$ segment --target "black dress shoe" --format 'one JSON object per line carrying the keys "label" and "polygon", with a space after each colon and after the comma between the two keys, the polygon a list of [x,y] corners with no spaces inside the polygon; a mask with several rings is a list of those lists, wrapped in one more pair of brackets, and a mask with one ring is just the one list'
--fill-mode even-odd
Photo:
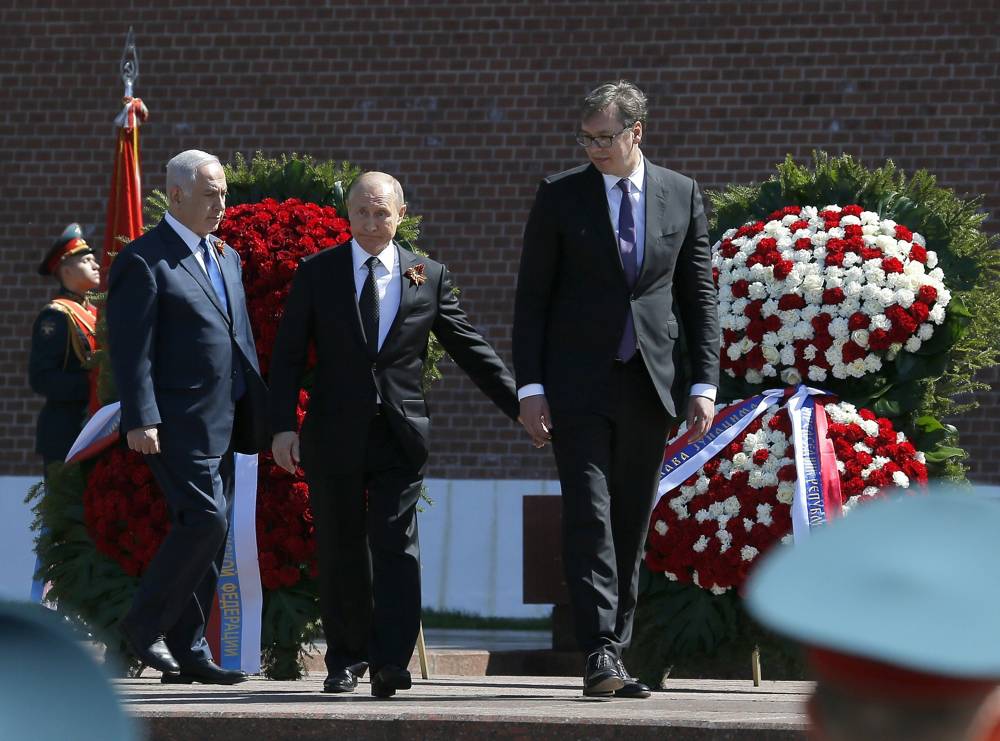
{"label": "black dress shoe", "polygon": [[330,673],[325,680],[323,686],[323,692],[328,693],[345,693],[354,692],[358,684],[359,677],[350,667],[342,669],[338,672]]}
{"label": "black dress shoe", "polygon": [[592,653],[588,657],[584,677],[584,688],[583,692],[584,696],[609,697],[615,692],[623,687],[625,683],[618,671],[615,658],[607,649],[601,649]]}
{"label": "black dress shoe", "polygon": [[165,673],[176,673],[181,669],[167,646],[163,635],[156,636],[150,643],[136,641],[123,621],[119,626],[119,632],[129,648],[139,661],[148,666]]}
{"label": "black dress shoe", "polygon": [[178,674],[164,674],[161,678],[161,683],[168,684],[190,684],[196,682],[204,684],[233,685],[246,681],[248,677],[246,673],[238,670],[227,670],[220,667],[208,659],[181,665]]}
{"label": "black dress shoe", "polygon": [[371,677],[371,695],[378,698],[387,698],[393,696],[397,690],[407,690],[411,688],[411,677],[410,672],[393,665],[385,665]]}
{"label": "black dress shoe", "polygon": [[651,690],[647,685],[630,676],[620,658],[616,658],[615,663],[620,676],[624,682],[624,686],[620,689],[615,691],[615,697],[637,699],[645,699],[651,697]]}

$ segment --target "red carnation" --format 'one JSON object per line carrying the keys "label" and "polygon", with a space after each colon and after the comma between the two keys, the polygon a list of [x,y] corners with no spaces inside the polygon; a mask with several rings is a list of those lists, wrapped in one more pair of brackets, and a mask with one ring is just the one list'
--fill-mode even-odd
{"label": "red carnation", "polygon": [[847,341],[842,348],[842,359],[845,364],[853,362],[855,360],[865,358],[868,354],[866,349],[858,345],[852,341]]}
{"label": "red carnation", "polygon": [[918,324],[927,321],[930,311],[927,305],[921,302],[914,302],[909,309],[909,312],[911,316]]}
{"label": "red carnation", "polygon": [[872,350],[887,350],[891,344],[888,332],[882,329],[876,329],[871,331],[869,338],[869,345]]}
{"label": "red carnation", "polygon": [[777,473],[779,481],[788,482],[793,482],[797,480],[797,475],[796,466],[793,464],[787,464],[778,469],[778,473]]}
{"label": "red carnation", "polygon": [[901,261],[894,257],[889,257],[882,260],[882,269],[887,273],[901,273],[904,271],[904,267]]}
{"label": "red carnation", "polygon": [[783,280],[788,277],[794,266],[794,262],[787,260],[778,260],[775,264],[773,269],[774,277],[779,280]]}
{"label": "red carnation", "polygon": [[757,299],[749,302],[744,311],[745,315],[752,320],[760,320],[762,317],[761,313],[764,301]]}
{"label": "red carnation", "polygon": [[778,309],[783,311],[790,310],[795,310],[804,308],[806,304],[804,297],[799,294],[791,293],[789,294],[785,294],[778,300]]}
{"label": "red carnation", "polygon": [[843,289],[839,287],[823,290],[822,298],[823,304],[834,305],[842,303],[845,297]]}
{"label": "red carnation", "polygon": [[869,316],[862,312],[855,312],[848,320],[848,326],[851,331],[866,329],[870,326],[871,320]]}

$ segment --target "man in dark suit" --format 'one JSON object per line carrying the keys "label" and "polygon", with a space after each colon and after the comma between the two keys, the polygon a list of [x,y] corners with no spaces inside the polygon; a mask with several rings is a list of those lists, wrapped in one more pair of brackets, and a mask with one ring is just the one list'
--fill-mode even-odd
{"label": "man in dark suit", "polygon": [[[270,370],[274,456],[279,465],[293,472],[300,459],[308,481],[318,548],[321,614],[327,642],[325,692],[351,692],[370,665],[373,696],[386,697],[411,686],[408,664],[417,638],[421,608],[416,510],[428,451],[429,416],[422,385],[422,370],[432,330],[450,356],[506,415],[516,420],[519,408],[512,376],[486,340],[476,332],[461,309],[446,267],[395,245],[393,238],[406,210],[399,182],[384,173],[368,172],[354,181],[346,198],[353,241],[305,259],[297,270],[275,343]],[[315,344],[317,359],[308,411],[302,426],[300,447],[295,412],[311,343]]]}
{"label": "man in dark suit", "polygon": [[106,312],[112,367],[121,403],[121,426],[130,448],[143,454],[166,497],[171,515],[171,530],[141,580],[131,608],[119,627],[139,660],[164,672],[163,682],[233,684],[246,678],[242,672],[223,670],[214,663],[204,634],[221,565],[234,491],[234,452],[255,453],[267,444],[266,389],[260,375],[241,279],[241,262],[236,252],[211,235],[223,218],[227,188],[224,171],[216,157],[193,149],[175,156],[167,165],[168,212],[160,224],[124,248],[112,263]]}
{"label": "man in dark suit", "polygon": [[693,180],[647,161],[639,150],[647,113],[645,96],[631,83],[621,81],[598,87],[585,98],[577,139],[592,163],[546,178],[540,185],[525,231],[516,297],[513,348],[523,423],[535,440],[551,436],[562,493],[564,559],[579,646],[588,656],[584,677],[584,694],[649,697],[649,689],[629,676],[620,658],[630,642],[637,592],[639,564],[668,427],[678,413],[671,392],[675,381],[674,346],[683,330],[687,343],[692,385],[686,418],[699,438],[710,426],[718,377],[719,330],[706,221],[699,189]]}

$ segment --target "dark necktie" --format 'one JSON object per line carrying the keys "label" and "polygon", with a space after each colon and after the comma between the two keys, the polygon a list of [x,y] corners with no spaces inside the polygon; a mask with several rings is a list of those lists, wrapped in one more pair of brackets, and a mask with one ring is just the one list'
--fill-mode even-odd
{"label": "dark necktie", "polygon": [[379,298],[374,269],[378,261],[378,257],[372,256],[366,260],[365,264],[368,269],[368,274],[359,299],[359,306],[366,342],[370,357],[374,358],[378,352],[379,316]]}
{"label": "dark necktie", "polygon": [[[210,253],[210,248],[207,240],[203,238],[199,241],[199,246],[207,274],[214,291],[226,313],[230,315],[228,301],[222,276],[219,266]],[[246,391],[246,382],[242,366],[238,354],[234,352],[233,357],[233,400],[239,400]]]}
{"label": "dark necktie", "polygon": [[[636,247],[636,232],[631,199],[629,194],[630,188],[630,180],[622,178],[617,185],[622,191],[622,198],[619,212],[618,229],[618,237],[621,259],[627,286],[630,292],[635,286],[638,275],[638,267]],[[618,358],[623,361],[629,361],[634,355],[636,351],[636,338],[631,305],[626,310],[624,330],[618,348]]]}

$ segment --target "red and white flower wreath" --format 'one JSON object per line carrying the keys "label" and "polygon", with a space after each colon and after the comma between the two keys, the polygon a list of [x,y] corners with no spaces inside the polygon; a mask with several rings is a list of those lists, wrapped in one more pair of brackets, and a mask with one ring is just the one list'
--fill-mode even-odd
{"label": "red and white flower wreath", "polygon": [[713,249],[713,270],[719,290],[719,315],[723,333],[721,369],[733,377],[741,377],[754,384],[776,377],[787,384],[861,377],[881,370],[884,359],[892,361],[901,350],[915,352],[945,319],[945,310],[951,298],[935,253],[926,249],[925,238],[858,205],[830,205],[825,208],[790,206],[772,213],[766,221],[752,222],[726,232]]}
{"label": "red and white flower wreath", "polygon": [[[718,455],[676,489],[662,496],[651,515],[645,559],[646,567],[676,581],[689,582],[718,594],[740,586],[757,557],[779,542],[789,542],[792,537],[791,508],[795,491],[796,471],[791,425],[787,409],[776,401]],[[892,486],[903,488],[928,481],[924,458],[888,420],[844,402],[825,404],[829,419],[828,432],[836,452],[844,512]]]}

